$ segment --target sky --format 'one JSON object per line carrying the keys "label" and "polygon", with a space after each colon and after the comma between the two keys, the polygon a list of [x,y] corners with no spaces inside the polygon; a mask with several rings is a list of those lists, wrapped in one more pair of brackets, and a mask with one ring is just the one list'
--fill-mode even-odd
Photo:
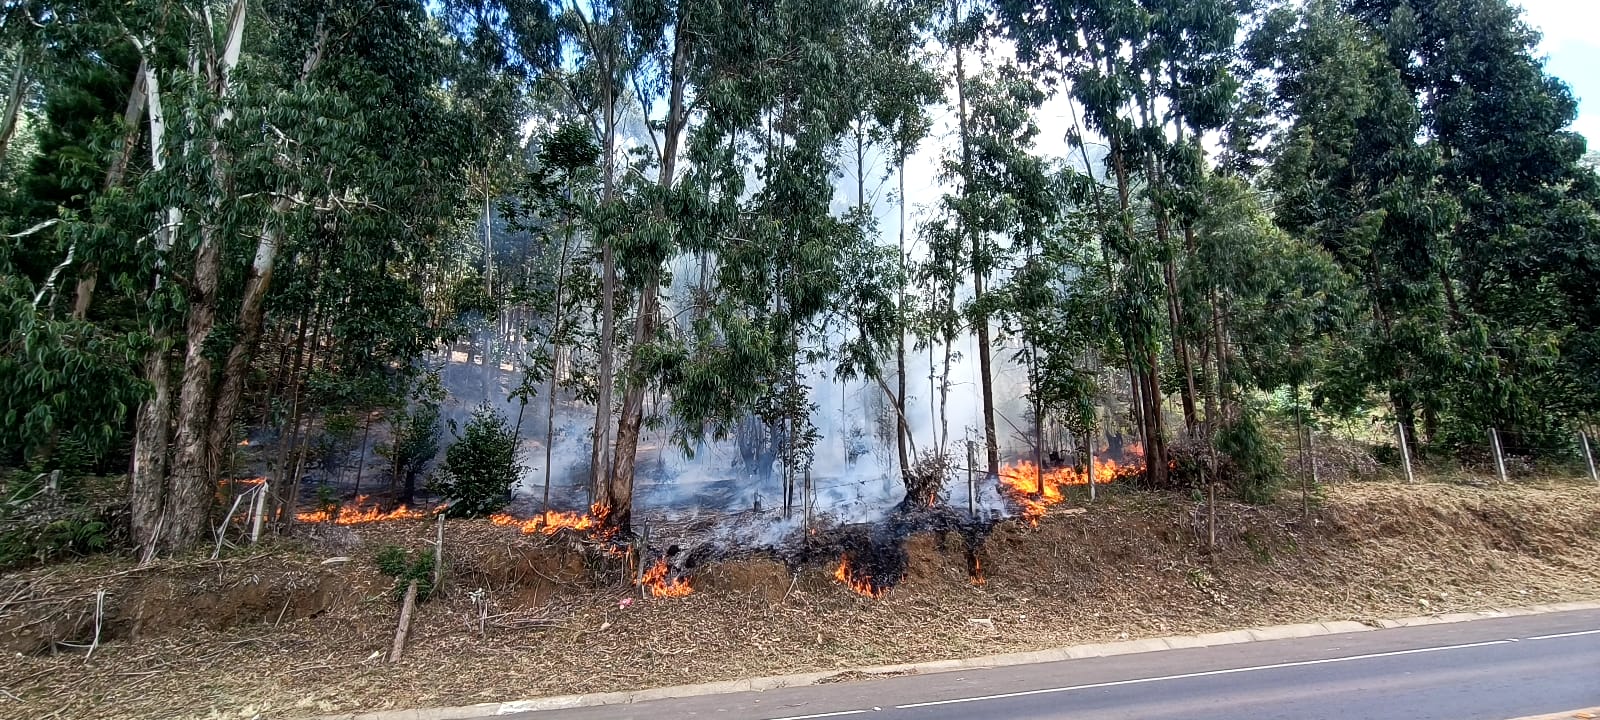
{"label": "sky", "polygon": [[1546,72],[1565,81],[1580,101],[1580,113],[1572,128],[1586,136],[1591,150],[1600,149],[1600,36],[1595,32],[1600,26],[1600,3],[1595,0],[1516,0],[1524,9],[1527,22],[1544,34],[1540,50],[1547,58]]}

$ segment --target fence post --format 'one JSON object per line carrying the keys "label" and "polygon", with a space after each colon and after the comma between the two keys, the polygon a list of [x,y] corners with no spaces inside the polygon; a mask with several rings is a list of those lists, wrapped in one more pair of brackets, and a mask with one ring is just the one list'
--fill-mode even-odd
{"label": "fence post", "polygon": [[266,509],[267,496],[269,492],[270,482],[264,480],[256,489],[257,496],[254,500],[252,514],[253,515],[251,528],[250,539],[252,543],[258,542],[262,531]]}
{"label": "fence post", "polygon": [[1408,483],[1414,483],[1415,480],[1411,463],[1409,456],[1409,451],[1404,426],[1402,422],[1397,422],[1397,429],[1401,453]]}
{"label": "fence post", "polygon": [[969,431],[965,442],[969,507],[969,517],[976,517],[976,484],[973,466],[975,462],[975,448]]}
{"label": "fence post", "polygon": [[1595,465],[1587,432],[1580,432],[1580,436],[1591,479],[1600,483],[1600,474],[1597,474]]}
{"label": "fence post", "polygon": [[1090,502],[1094,502],[1096,498],[1095,459],[1095,440],[1098,435],[1098,429],[1090,433],[1088,437],[1088,461],[1087,465],[1088,471],[1088,482],[1089,498]]}
{"label": "fence post", "polygon": [[1498,474],[1502,482],[1507,482],[1508,479],[1503,459],[1503,454],[1499,436],[1497,430],[1492,427],[1489,430],[1489,437],[1496,464]]}

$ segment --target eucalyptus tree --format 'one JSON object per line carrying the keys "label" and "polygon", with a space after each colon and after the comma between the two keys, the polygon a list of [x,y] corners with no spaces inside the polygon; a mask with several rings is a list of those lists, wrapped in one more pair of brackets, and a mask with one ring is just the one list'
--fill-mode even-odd
{"label": "eucalyptus tree", "polygon": [[[937,223],[929,235],[931,268],[959,268],[971,277],[972,298],[962,306],[963,320],[977,338],[980,379],[984,396],[985,456],[990,472],[999,474],[999,450],[994,418],[992,345],[996,344],[992,324],[1008,315],[1021,318],[1040,308],[1009,304],[1007,300],[1043,300],[1033,290],[1007,294],[1006,289],[990,287],[998,274],[1010,274],[1020,264],[1019,288],[1048,282],[1042,275],[1046,240],[1054,232],[1061,202],[1061,179],[1054,168],[1032,151],[1039,131],[1031,115],[1044,99],[1044,93],[1020,68],[1007,64],[971,77],[963,76],[960,62],[956,75],[959,145],[946,155],[944,174],[957,187],[943,198]],[[1041,380],[1038,346],[1023,349],[1031,381]],[[1043,416],[1038,402],[1043,396],[1034,394],[1036,421]],[[942,281],[948,292],[956,289],[954,276]],[[954,318],[945,318],[947,338]],[[1031,332],[1029,340],[1041,339]]]}
{"label": "eucalyptus tree", "polygon": [[[347,277],[339,268],[394,268],[406,253],[397,245],[402,227],[427,237],[456,174],[448,139],[471,137],[434,92],[444,66],[421,4],[252,4],[236,1],[177,7],[153,4],[123,18],[143,61],[152,164],[140,187],[155,200],[154,243],[140,251],[157,290],[146,299],[156,338],[144,376],[155,390],[143,405],[135,446],[132,495],[134,532],[146,556],[191,545],[205,529],[215,478],[243,396],[249,368],[263,335],[274,274],[281,258],[334,262],[323,275],[324,295],[339,301],[368,298],[363,286],[388,294],[398,283],[360,284],[331,289],[325,284]],[[426,341],[421,315],[400,313],[379,323],[403,332],[391,352],[406,357]],[[167,369],[166,337],[181,328],[184,361],[176,388]],[[348,339],[372,328],[359,313],[335,321]],[[332,237],[362,240],[333,251]]]}
{"label": "eucalyptus tree", "polygon": [[[923,48],[929,43],[938,0],[894,0],[860,5],[850,26],[857,34],[847,49],[856,55],[847,60],[861,80],[847,89],[855,117],[852,126],[856,189],[854,213],[876,249],[879,234],[875,217],[876,202],[869,201],[867,184],[870,156],[885,153],[898,180],[898,247],[891,268],[876,268],[870,252],[859,253],[851,267],[861,272],[849,274],[867,284],[858,287],[855,317],[849,323],[857,328],[857,343],[841,350],[844,357],[875,343],[882,345],[841,366],[841,376],[850,377],[861,371],[880,385],[894,412],[897,457],[902,473],[908,470],[915,452],[906,415],[907,375],[905,343],[911,311],[907,285],[910,275],[907,234],[905,161],[932,129],[928,108],[939,100],[943,84],[932,66],[934,57]],[[872,322],[864,308],[883,306],[859,301],[882,286],[884,278],[892,278],[896,296],[890,299],[894,317],[880,312],[882,323]],[[890,390],[877,363],[877,356],[894,353],[896,388]]]}
{"label": "eucalyptus tree", "polygon": [[521,292],[534,297],[533,305],[544,318],[542,328],[528,327],[525,332],[544,336],[537,364],[546,377],[545,449],[543,502],[549,506],[558,387],[567,371],[564,359],[577,339],[576,314],[579,304],[573,300],[584,283],[571,270],[579,249],[578,229],[594,199],[601,150],[589,130],[578,122],[567,120],[539,140],[535,164],[521,184],[513,214],[513,226],[537,231],[543,242],[537,259],[542,269],[523,281],[527,286]]}
{"label": "eucalyptus tree", "polygon": [[589,121],[601,150],[601,189],[591,242],[598,247],[601,284],[599,296],[599,331],[597,339],[596,410],[590,461],[590,493],[596,503],[608,504],[614,497],[611,488],[616,462],[612,433],[617,379],[618,301],[624,288],[620,287],[618,245],[621,240],[617,221],[628,216],[629,210],[618,192],[619,178],[632,167],[621,154],[621,122],[630,96],[641,105],[639,112],[649,116],[643,105],[647,100],[635,81],[646,62],[658,48],[664,30],[659,2],[637,3],[609,0],[591,3],[563,2],[560,9],[562,46],[573,58],[550,71],[554,83]]}
{"label": "eucalyptus tree", "polygon": [[[987,470],[991,476],[999,476],[999,447],[994,408],[991,309],[985,298],[986,288],[996,267],[1002,262],[986,223],[986,206],[991,199],[978,178],[979,170],[974,159],[973,123],[977,120],[975,114],[969,114],[969,78],[966,65],[968,53],[985,40],[990,30],[990,6],[980,0],[950,0],[942,40],[950,49],[954,60],[952,83],[955,88],[959,155],[947,167],[947,176],[960,182],[955,192],[947,197],[947,204],[954,223],[955,244],[949,246],[948,261],[939,264],[953,267],[961,265],[970,272],[972,300],[968,306],[969,323],[976,341]],[[948,348],[947,344],[946,381],[948,385]]]}
{"label": "eucalyptus tree", "polygon": [[[999,3],[1001,19],[1022,61],[1066,83],[1072,98],[1083,110],[1087,128],[1106,140],[1105,165],[1116,186],[1115,213],[1103,213],[1103,243],[1118,266],[1113,285],[1116,313],[1146,453],[1146,472],[1151,485],[1164,485],[1167,462],[1160,351],[1162,323],[1166,322],[1178,364],[1188,366],[1187,339],[1177,332],[1181,322],[1171,231],[1175,148],[1186,128],[1196,131],[1217,126],[1231,88],[1225,67],[1232,40],[1233,7],[1224,2],[1179,3],[1162,0],[1085,0],[1063,3],[1038,3],[1021,0]],[[1135,194],[1142,185],[1154,231],[1149,237],[1139,226]],[[1186,418],[1193,423],[1192,368],[1183,367]],[[1154,309],[1166,305],[1165,318]],[[1081,146],[1084,137],[1068,138]]]}

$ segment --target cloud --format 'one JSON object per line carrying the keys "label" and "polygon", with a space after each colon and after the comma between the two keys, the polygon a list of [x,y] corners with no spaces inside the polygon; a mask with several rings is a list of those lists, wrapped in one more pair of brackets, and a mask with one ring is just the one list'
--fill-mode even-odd
{"label": "cloud", "polygon": [[1600,4],[1590,0],[1518,0],[1517,4],[1523,8],[1525,21],[1543,33],[1541,48],[1547,54],[1554,55],[1575,45],[1595,45],[1592,35],[1593,29],[1600,26]]}

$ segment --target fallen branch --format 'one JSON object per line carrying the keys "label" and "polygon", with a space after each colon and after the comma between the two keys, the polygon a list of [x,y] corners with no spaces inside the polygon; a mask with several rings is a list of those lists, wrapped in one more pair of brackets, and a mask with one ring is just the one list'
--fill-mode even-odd
{"label": "fallen branch", "polygon": [[101,589],[97,592],[96,599],[95,622],[94,638],[85,658],[85,662],[91,657],[98,646],[100,639],[104,606],[104,601],[106,593],[105,589]]}
{"label": "fallen branch", "polygon": [[393,644],[388,659],[392,663],[398,661],[402,654],[408,633],[418,591],[418,581],[414,579],[408,584]]}

